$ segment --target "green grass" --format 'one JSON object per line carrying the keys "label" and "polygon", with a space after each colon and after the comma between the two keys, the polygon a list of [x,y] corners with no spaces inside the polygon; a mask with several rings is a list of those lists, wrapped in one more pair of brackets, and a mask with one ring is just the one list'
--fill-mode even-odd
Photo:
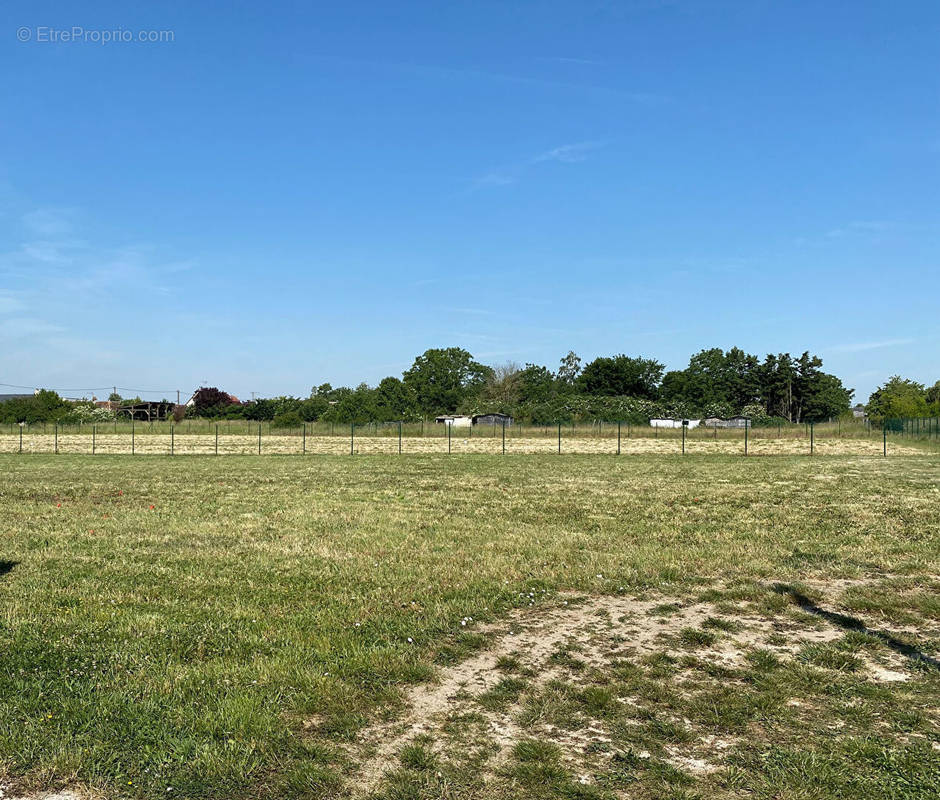
{"label": "green grass", "polygon": [[[226,458],[0,456],[0,779],[28,789],[80,783],[114,796],[153,798],[341,797],[356,765],[350,747],[363,725],[399,710],[401,687],[434,679],[435,670],[488,646],[478,626],[567,589],[592,594],[636,593],[710,597],[723,603],[748,602],[774,613],[793,613],[791,600],[759,585],[868,575],[878,582],[845,591],[845,607],[900,625],[939,619],[940,463],[935,458],[795,458],[558,456]],[[811,647],[783,668],[771,653],[755,649],[747,666],[717,681],[696,659],[703,646],[735,629],[717,616],[703,629],[686,633],[687,663],[662,654],[588,689],[576,650],[552,662],[575,682],[528,690],[529,677],[507,675],[486,700],[493,708],[544,708],[568,726],[596,716],[612,727],[614,757],[596,764],[593,785],[580,784],[552,742],[521,741],[492,783],[480,784],[472,756],[465,771],[454,771],[423,743],[402,754],[383,792],[388,797],[607,797],[623,791],[639,797],[722,796],[927,798],[939,779],[936,670],[926,668],[905,684],[873,687],[859,671],[862,654],[887,650],[883,640],[852,632],[849,641]],[[737,737],[721,776],[699,780],[666,763],[666,746],[688,737],[683,717],[698,730]],[[658,714],[636,726],[620,697],[631,692]],[[793,696],[805,697],[813,713],[786,705]],[[936,655],[932,638],[915,644]],[[838,737],[827,727],[832,719],[843,724]]]}

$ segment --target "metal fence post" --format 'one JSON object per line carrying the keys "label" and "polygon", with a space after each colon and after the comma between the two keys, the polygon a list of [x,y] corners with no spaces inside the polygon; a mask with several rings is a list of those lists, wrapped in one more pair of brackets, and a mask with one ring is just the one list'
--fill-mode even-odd
{"label": "metal fence post", "polygon": [[561,454],[562,429],[561,423],[558,423],[558,453]]}
{"label": "metal fence post", "polygon": [[810,430],[811,455],[815,454],[814,453],[814,423],[812,422],[809,423]]}
{"label": "metal fence post", "polygon": [[216,423],[215,426],[215,454],[217,457],[218,453],[218,440],[219,436],[218,423]]}
{"label": "metal fence post", "polygon": [[54,428],[54,453],[58,455],[58,424],[56,421]]}
{"label": "metal fence post", "polygon": [[886,457],[887,455],[887,420],[883,424],[883,456]]}
{"label": "metal fence post", "polygon": [[354,423],[351,423],[350,428],[350,456],[354,455]]}
{"label": "metal fence post", "polygon": [[687,428],[687,424],[683,420],[682,429],[682,453],[684,456],[685,452],[686,434]]}
{"label": "metal fence post", "polygon": [[171,424],[170,429],[171,427],[171,445],[170,456],[174,455],[175,445],[175,424]]}
{"label": "metal fence post", "polygon": [[502,426],[502,454],[505,454],[506,450],[506,423],[503,419]]}
{"label": "metal fence post", "polygon": [[621,423],[622,422],[618,421],[617,426],[617,455],[621,455]]}
{"label": "metal fence post", "polygon": [[749,425],[747,420],[745,420],[744,449],[744,455],[747,456],[748,454],[748,435]]}
{"label": "metal fence post", "polygon": [[259,422],[258,431],[258,454],[261,455],[262,449],[262,439],[261,441],[262,433],[262,424],[263,423]]}
{"label": "metal fence post", "polygon": [[131,444],[132,446],[131,448],[132,456],[135,452],[135,427],[133,415],[131,419],[132,424],[131,429]]}
{"label": "metal fence post", "polygon": [[306,450],[306,422],[303,422],[302,433],[302,454],[306,455],[305,454]]}
{"label": "metal fence post", "polygon": [[23,427],[21,424],[19,427],[19,452],[22,453],[23,447],[22,441],[23,437]]}
{"label": "metal fence post", "polygon": [[448,454],[452,453],[451,452],[451,441],[452,429],[453,425],[452,424],[445,424],[447,434],[448,450]]}
{"label": "metal fence post", "polygon": [[402,421],[399,421],[398,426],[398,452],[400,456],[402,453]]}

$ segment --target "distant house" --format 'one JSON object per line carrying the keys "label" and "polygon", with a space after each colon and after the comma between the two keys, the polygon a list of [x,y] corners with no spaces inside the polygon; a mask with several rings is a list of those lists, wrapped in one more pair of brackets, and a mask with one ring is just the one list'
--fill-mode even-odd
{"label": "distant house", "polygon": [[471,416],[459,415],[443,415],[436,417],[435,421],[439,424],[443,424],[452,427],[469,427],[473,424]]}
{"label": "distant house", "polygon": [[650,426],[656,428],[681,428],[685,426],[691,429],[699,426],[701,420],[695,419],[682,419],[660,418],[650,419]]}
{"label": "distant house", "polygon": [[751,421],[749,417],[737,415],[728,418],[710,417],[702,420],[702,425],[707,427],[718,428],[747,428],[751,427]]}
{"label": "distant house", "polygon": [[479,414],[472,416],[472,425],[502,425],[511,426],[514,421],[510,415],[496,412],[493,413]]}
{"label": "distant house", "polygon": [[867,419],[868,416],[866,408],[863,404],[858,404],[852,408],[853,417],[856,419]]}

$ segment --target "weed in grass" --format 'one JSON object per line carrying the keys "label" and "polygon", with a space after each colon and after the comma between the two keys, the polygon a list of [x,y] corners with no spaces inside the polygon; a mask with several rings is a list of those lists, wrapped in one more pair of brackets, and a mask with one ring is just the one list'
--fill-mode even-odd
{"label": "weed in grass", "polygon": [[512,677],[504,677],[494,687],[479,696],[477,700],[484,708],[490,711],[503,711],[518,701],[520,694],[526,689],[526,681]]}
{"label": "weed in grass", "polygon": [[615,704],[615,697],[611,689],[606,686],[588,686],[579,693],[578,700],[585,712],[596,718],[602,718],[609,715]]}
{"label": "weed in grass", "polygon": [[681,606],[675,603],[662,603],[651,608],[647,613],[651,616],[667,617],[676,614],[681,610]]}
{"label": "weed in grass", "polygon": [[726,632],[735,632],[741,629],[741,624],[737,621],[715,616],[708,616],[702,623],[702,627],[706,629],[716,630]]}
{"label": "weed in grass", "polygon": [[696,648],[707,647],[712,645],[716,642],[717,637],[713,632],[689,627],[685,627],[680,632],[678,637],[681,644],[687,647]]}
{"label": "weed in grass", "polygon": [[862,661],[856,656],[832,644],[812,644],[803,648],[799,655],[800,659],[810,664],[828,669],[849,672],[855,672],[861,669],[863,665]]}
{"label": "weed in grass", "polygon": [[404,767],[412,770],[426,772],[436,767],[437,763],[437,758],[435,754],[424,745],[415,743],[405,747],[400,754],[399,760]]}
{"label": "weed in grass", "polygon": [[772,651],[765,648],[755,648],[747,651],[745,656],[747,661],[753,669],[759,672],[768,672],[776,669],[780,667],[781,663],[779,656]]}

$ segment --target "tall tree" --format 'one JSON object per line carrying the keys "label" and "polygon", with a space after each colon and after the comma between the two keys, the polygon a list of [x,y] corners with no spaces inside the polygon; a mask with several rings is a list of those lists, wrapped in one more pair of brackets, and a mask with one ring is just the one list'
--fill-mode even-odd
{"label": "tall tree", "polygon": [[940,414],[940,379],[935,384],[926,390],[925,398],[928,404],[931,406],[930,411],[931,414]]}
{"label": "tall tree", "polygon": [[760,368],[760,382],[763,401],[769,415],[782,417],[792,422],[799,420],[794,418],[795,398],[795,384],[797,377],[796,364],[789,352],[776,355],[768,354]]}
{"label": "tall tree", "polygon": [[519,373],[519,392],[521,401],[525,403],[544,403],[550,401],[555,394],[559,384],[568,384],[559,378],[556,381],[556,376],[546,367],[534,364],[526,364],[525,368]]}
{"label": "tall tree", "polygon": [[573,351],[569,351],[560,361],[557,377],[560,384],[564,387],[574,387],[576,381],[582,370],[582,362],[579,356]]}
{"label": "tall tree", "polygon": [[492,373],[492,369],[475,361],[470,353],[462,348],[453,347],[444,349],[430,349],[416,358],[413,365],[403,375],[403,381],[415,394],[419,408],[426,414],[453,413],[464,400],[481,388],[486,380]]}
{"label": "tall tree", "polygon": [[885,384],[877,388],[869,398],[868,411],[871,416],[881,418],[923,417],[928,415],[929,409],[926,387],[921,383],[895,375],[890,378]]}
{"label": "tall tree", "polygon": [[517,364],[513,362],[508,362],[494,368],[481,389],[479,399],[481,411],[496,411],[506,413],[512,413],[520,400],[520,376],[522,372]]}
{"label": "tall tree", "polygon": [[583,393],[591,395],[628,396],[651,399],[656,397],[664,369],[663,365],[656,360],[619,354],[613,357],[600,357],[595,359],[586,366],[578,379],[578,386]]}
{"label": "tall tree", "polygon": [[407,420],[417,417],[417,402],[413,390],[401,380],[394,377],[385,377],[377,386],[374,393],[375,407],[378,419],[384,421]]}

